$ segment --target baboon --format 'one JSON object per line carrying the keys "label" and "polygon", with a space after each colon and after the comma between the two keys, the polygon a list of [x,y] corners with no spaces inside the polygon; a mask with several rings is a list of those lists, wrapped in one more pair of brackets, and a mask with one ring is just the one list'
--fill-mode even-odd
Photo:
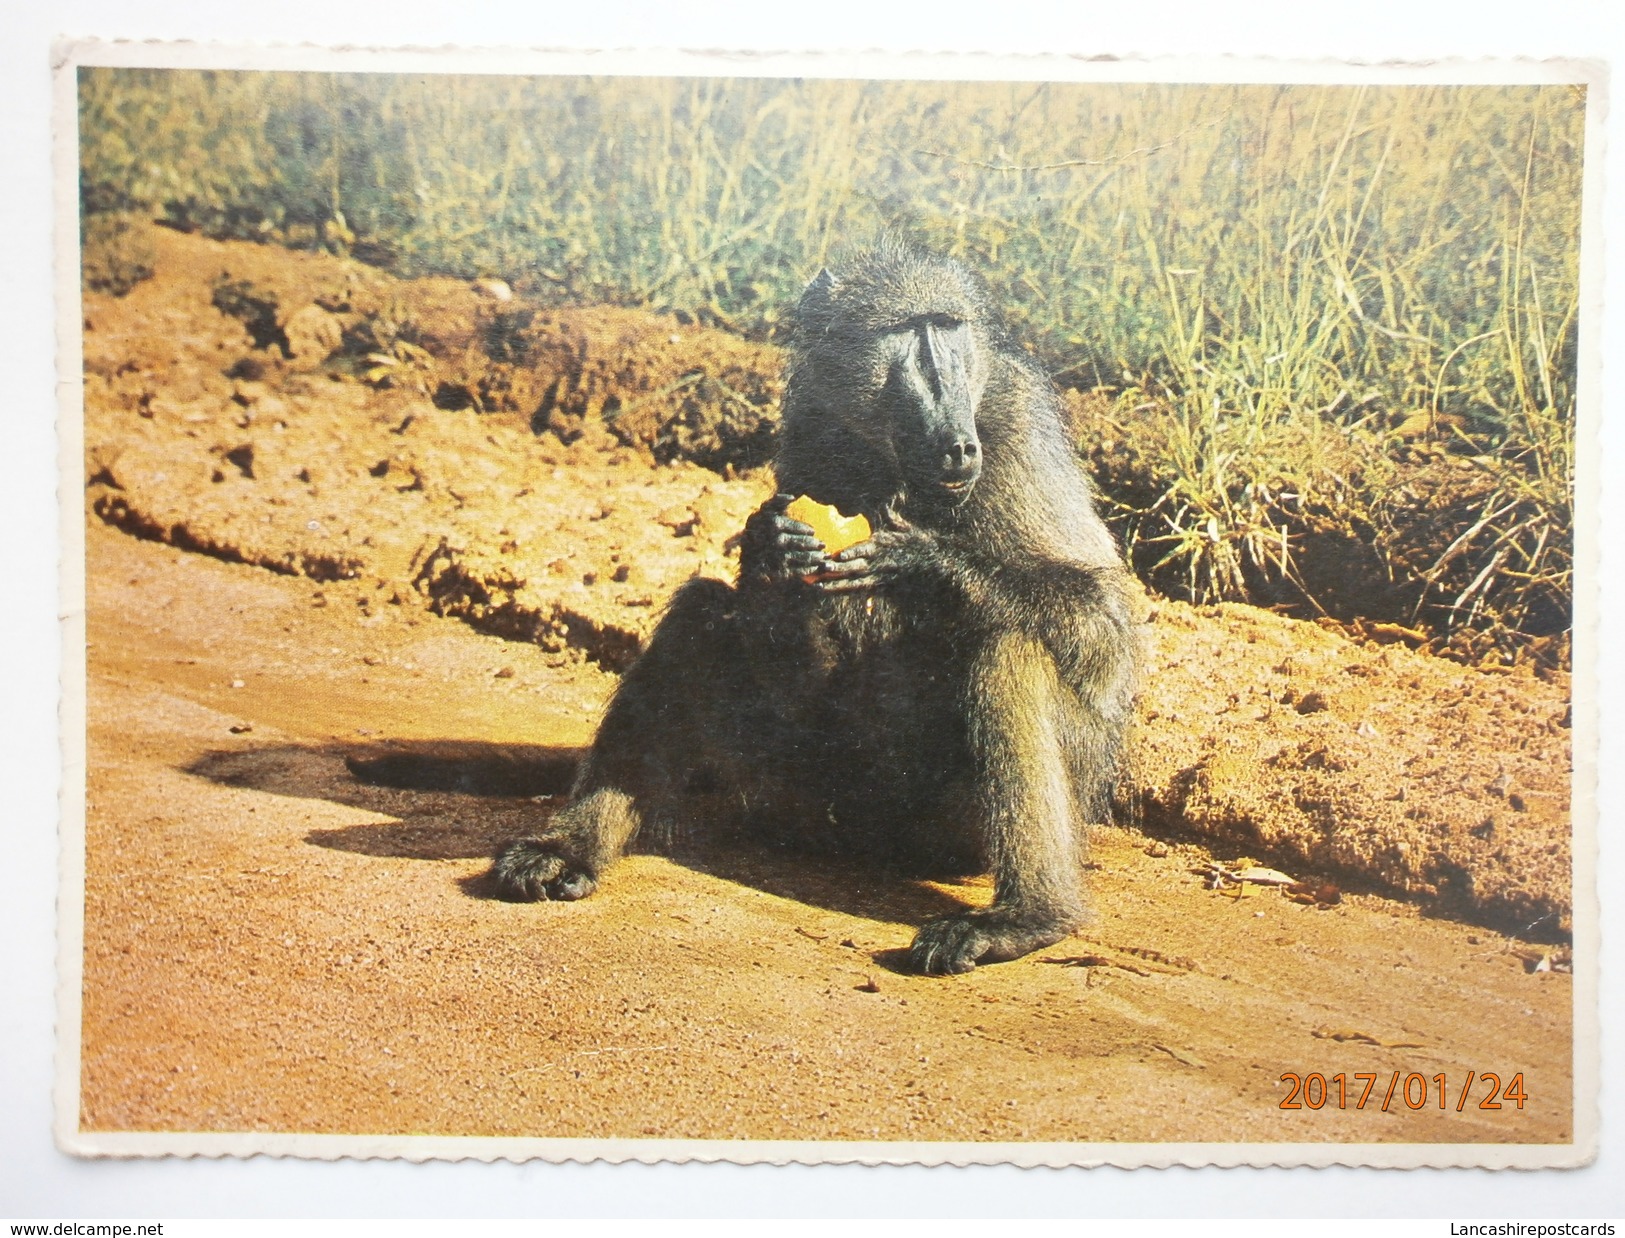
{"label": "baboon", "polygon": [[[908,961],[920,973],[956,973],[1021,956],[1061,939],[1082,923],[1086,823],[1106,819],[1134,686],[1135,652],[1128,577],[1067,434],[1051,382],[1005,333],[982,285],[957,263],[891,240],[814,279],[800,300],[775,469],[779,493],[747,520],[737,586],[696,578],[676,593],[644,652],[622,678],[565,806],[541,836],[508,843],[494,858],[493,879],[507,898],[581,899],[638,834],[671,830],[699,779],[721,790],[742,823],[773,843],[858,854],[920,874],[993,872],[992,905],[929,922],[918,930]],[[831,556],[809,527],[782,512],[801,493],[870,520],[870,539]]]}

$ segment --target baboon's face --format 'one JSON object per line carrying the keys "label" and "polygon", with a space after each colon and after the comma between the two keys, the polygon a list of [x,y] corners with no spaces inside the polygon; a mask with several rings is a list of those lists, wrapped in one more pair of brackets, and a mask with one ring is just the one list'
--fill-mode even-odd
{"label": "baboon's face", "polygon": [[882,247],[854,259],[838,276],[824,270],[807,288],[797,312],[810,375],[802,381],[820,415],[838,420],[841,440],[861,442],[904,481],[912,496],[955,507],[968,497],[982,472],[983,452],[976,415],[987,384],[992,347],[981,322],[981,302],[971,278],[955,264],[910,249]]}
{"label": "baboon's face", "polygon": [[973,325],[943,311],[915,315],[881,332],[874,344],[871,380],[879,384],[872,416],[885,427],[900,470],[916,492],[932,495],[939,501],[954,506],[966,500],[981,474],[982,456],[975,415],[986,383],[985,358]]}

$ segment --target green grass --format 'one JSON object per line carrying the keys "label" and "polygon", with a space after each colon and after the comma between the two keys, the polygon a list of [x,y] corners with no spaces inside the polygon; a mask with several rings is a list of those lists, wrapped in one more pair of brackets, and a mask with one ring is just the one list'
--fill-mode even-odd
{"label": "green grass", "polygon": [[[1249,563],[1292,580],[1294,545],[1279,493],[1335,497],[1347,479],[1332,478],[1317,439],[1357,430],[1392,455],[1382,431],[1426,413],[1451,451],[1479,461],[1495,480],[1482,527],[1437,570],[1430,619],[1447,625],[1531,621],[1518,591],[1568,592],[1583,90],[1577,87],[1112,85],[692,79],[427,77],[82,69],[82,195],[87,212],[140,209],[207,232],[349,251],[402,272],[503,276],[544,301],[609,302],[676,310],[753,335],[776,337],[804,281],[848,243],[894,227],[963,259],[986,276],[1017,329],[1063,384],[1155,401],[1169,419],[1163,489],[1126,526],[1167,555],[1193,598],[1248,597]],[[1380,495],[1343,495],[1363,519]]]}

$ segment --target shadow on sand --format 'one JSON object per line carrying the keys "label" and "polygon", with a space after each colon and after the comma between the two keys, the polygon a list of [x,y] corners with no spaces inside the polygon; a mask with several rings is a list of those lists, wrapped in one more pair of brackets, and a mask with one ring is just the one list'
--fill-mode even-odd
{"label": "shadow on sand", "polygon": [[[206,753],[185,770],[215,783],[293,797],[324,800],[393,818],[389,821],[310,830],[305,840],[312,845],[369,856],[429,860],[486,858],[506,840],[537,832],[564,802],[582,749],[456,741],[392,741],[386,744],[289,745]],[[746,840],[692,839],[657,851],[692,870],[789,899],[858,917],[913,924],[965,909],[965,903],[935,886],[848,859],[782,850]],[[459,886],[472,898],[495,898],[495,891],[483,874],[459,880]]]}

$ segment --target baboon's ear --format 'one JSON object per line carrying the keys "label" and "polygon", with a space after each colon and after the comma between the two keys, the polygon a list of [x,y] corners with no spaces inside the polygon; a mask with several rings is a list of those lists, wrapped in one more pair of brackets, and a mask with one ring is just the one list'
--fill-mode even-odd
{"label": "baboon's ear", "polygon": [[797,322],[805,329],[814,329],[828,321],[832,310],[832,296],[837,283],[828,269],[824,267],[809,284],[801,297],[797,311]]}

